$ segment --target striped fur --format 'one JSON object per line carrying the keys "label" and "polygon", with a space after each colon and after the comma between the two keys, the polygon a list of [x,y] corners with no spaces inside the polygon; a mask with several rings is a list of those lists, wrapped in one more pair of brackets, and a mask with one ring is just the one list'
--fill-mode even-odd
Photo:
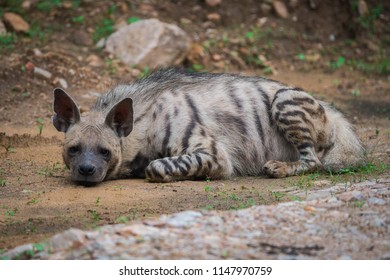
{"label": "striped fur", "polygon": [[[67,132],[63,156],[66,164],[70,167],[73,179],[85,183],[97,183],[106,179],[143,177],[159,182],[203,178],[221,179],[233,176],[258,175],[264,174],[274,177],[284,177],[323,168],[337,169],[364,161],[364,150],[348,121],[338,112],[325,103],[317,100],[299,88],[292,88],[278,82],[262,78],[225,74],[188,73],[177,70],[161,70],[131,84],[119,85],[98,99],[88,116],[81,117],[73,100],[62,90],[56,88],[54,106],[56,114],[52,121],[59,131]],[[110,158],[102,158],[105,151],[109,150]]]}

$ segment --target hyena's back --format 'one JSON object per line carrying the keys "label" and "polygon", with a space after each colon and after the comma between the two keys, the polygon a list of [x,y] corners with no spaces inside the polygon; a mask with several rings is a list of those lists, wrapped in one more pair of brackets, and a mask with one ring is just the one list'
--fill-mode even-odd
{"label": "hyena's back", "polygon": [[172,70],[160,71],[132,84],[118,86],[97,101],[94,110],[107,112],[114,104],[127,97],[133,99],[134,113],[134,130],[122,143],[122,156],[120,168],[107,177],[145,176],[156,181],[168,181],[202,177],[225,178],[234,175],[257,175],[263,173],[276,177],[280,177],[297,174],[323,166],[334,168],[355,164],[362,159],[363,150],[349,123],[337,112],[324,103],[320,103],[300,89],[288,87],[280,83],[266,79],[223,74],[191,74]]}

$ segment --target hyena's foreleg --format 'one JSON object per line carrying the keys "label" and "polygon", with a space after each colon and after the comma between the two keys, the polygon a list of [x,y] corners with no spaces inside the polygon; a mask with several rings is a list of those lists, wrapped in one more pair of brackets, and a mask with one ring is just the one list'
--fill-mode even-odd
{"label": "hyena's foreleg", "polygon": [[273,101],[271,110],[273,120],[278,129],[287,141],[293,145],[297,150],[299,154],[299,159],[294,162],[284,162],[272,160],[267,162],[263,168],[263,172],[272,177],[284,177],[298,174],[314,170],[323,166],[317,155],[317,151],[322,151],[331,145],[332,132],[323,106],[320,104],[308,94],[299,89],[282,89],[277,92]]}
{"label": "hyena's foreleg", "polygon": [[227,178],[232,175],[232,167],[230,163],[227,159],[223,150],[219,149],[215,147],[208,149],[204,147],[196,149],[183,155],[163,158],[152,161],[147,167],[145,171],[146,178],[154,182],[167,182],[183,180],[200,179],[204,178],[219,179]]}

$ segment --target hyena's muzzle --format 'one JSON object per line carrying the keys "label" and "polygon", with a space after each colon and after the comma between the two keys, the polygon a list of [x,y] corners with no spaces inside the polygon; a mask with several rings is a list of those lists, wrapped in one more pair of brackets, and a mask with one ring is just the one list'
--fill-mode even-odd
{"label": "hyena's muzzle", "polygon": [[70,165],[72,180],[82,185],[94,185],[104,180],[106,173],[107,165],[104,160],[103,160],[98,156],[92,153],[81,154],[77,157],[75,157],[69,165]]}

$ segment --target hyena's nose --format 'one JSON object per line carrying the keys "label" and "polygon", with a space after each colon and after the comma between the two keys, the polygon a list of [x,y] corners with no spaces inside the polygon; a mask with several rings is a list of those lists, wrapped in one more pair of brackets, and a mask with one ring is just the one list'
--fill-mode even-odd
{"label": "hyena's nose", "polygon": [[95,172],[96,168],[92,165],[88,164],[83,164],[85,165],[80,165],[78,169],[79,173],[84,176],[86,176],[93,175]]}

